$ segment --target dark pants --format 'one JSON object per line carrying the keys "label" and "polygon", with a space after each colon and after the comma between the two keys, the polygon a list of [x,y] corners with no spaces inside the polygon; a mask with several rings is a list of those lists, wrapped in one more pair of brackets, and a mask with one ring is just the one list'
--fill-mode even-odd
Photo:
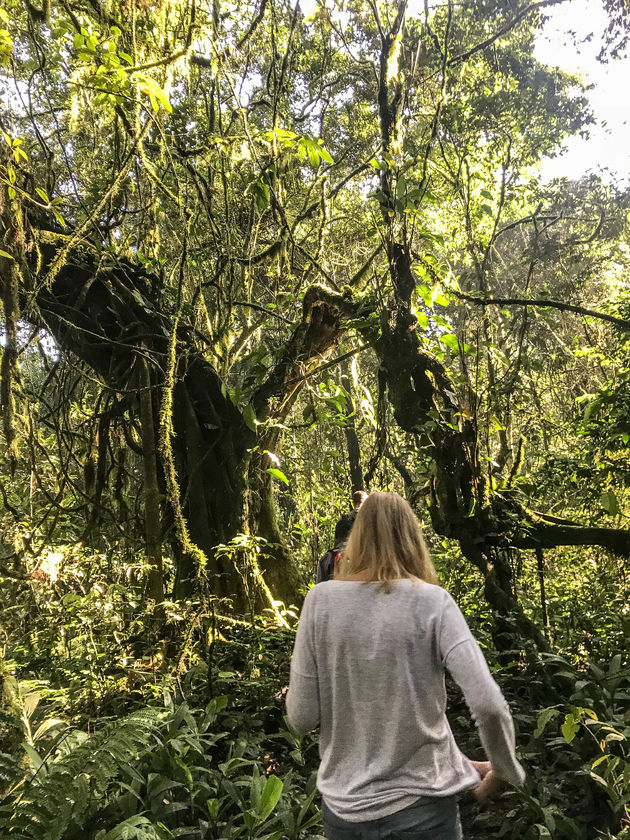
{"label": "dark pants", "polygon": [[360,822],[349,822],[338,817],[322,801],[322,816],[327,840],[463,840],[459,811],[455,797],[421,797],[413,805],[391,815],[375,820]]}

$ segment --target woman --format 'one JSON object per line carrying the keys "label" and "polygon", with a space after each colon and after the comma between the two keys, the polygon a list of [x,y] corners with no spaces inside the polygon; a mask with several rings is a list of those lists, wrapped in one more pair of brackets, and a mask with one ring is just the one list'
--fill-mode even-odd
{"label": "woman", "polygon": [[[295,642],[287,702],[288,721],[301,733],[320,725],[320,766],[317,779],[327,840],[458,840],[462,837],[456,795],[471,787],[480,801],[491,797],[504,781],[520,785],[525,775],[514,755],[514,733],[510,712],[463,617],[450,595],[439,586],[419,525],[409,505],[395,493],[373,493],[360,508],[335,580],[312,587],[304,602]],[[445,668],[462,689],[490,762],[471,762],[458,750],[446,717]]]}

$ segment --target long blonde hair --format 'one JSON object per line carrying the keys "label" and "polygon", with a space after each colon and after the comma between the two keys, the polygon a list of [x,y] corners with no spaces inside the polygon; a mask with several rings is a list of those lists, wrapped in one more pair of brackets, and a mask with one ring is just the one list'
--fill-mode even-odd
{"label": "long blonde hair", "polygon": [[390,590],[392,581],[401,578],[418,578],[429,583],[438,583],[437,576],[422,534],[421,527],[409,504],[399,494],[377,492],[369,495],[360,507],[340,564],[340,578],[365,573],[368,579],[383,582],[386,591]]}

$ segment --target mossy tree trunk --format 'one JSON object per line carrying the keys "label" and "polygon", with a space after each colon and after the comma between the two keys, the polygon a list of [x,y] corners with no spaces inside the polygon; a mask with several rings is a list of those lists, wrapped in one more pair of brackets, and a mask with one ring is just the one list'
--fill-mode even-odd
{"label": "mossy tree trunk", "polygon": [[[548,643],[542,630],[524,613],[516,598],[509,553],[513,548],[537,548],[564,545],[600,545],[630,557],[630,531],[586,527],[528,511],[519,504],[513,493],[493,494],[479,455],[479,430],[461,409],[456,388],[442,362],[421,347],[412,298],[417,283],[412,266],[410,237],[405,216],[397,206],[395,157],[400,146],[401,110],[403,99],[403,78],[391,61],[397,61],[393,52],[405,21],[406,1],[401,1],[389,31],[382,27],[378,102],[380,118],[383,166],[380,177],[383,238],[386,244],[391,295],[382,308],[379,330],[368,328],[363,333],[376,352],[396,421],[402,429],[423,439],[433,457],[428,511],[436,533],[458,541],[464,557],[483,574],[485,596],[496,617],[495,640],[499,649],[514,646],[514,635],[531,639],[539,649],[548,650]],[[430,131],[434,139],[440,122],[439,104]],[[443,72],[446,73],[448,32],[447,25]],[[419,190],[427,188],[426,171]]]}
{"label": "mossy tree trunk", "polygon": [[[186,597],[194,593],[201,560],[195,546],[205,555],[205,575],[212,595],[234,599],[237,607],[244,605],[243,579],[229,551],[215,551],[242,532],[266,539],[271,549],[261,558],[261,568],[273,596],[288,603],[295,602],[300,583],[294,559],[287,550],[277,524],[271,477],[262,458],[264,450],[272,451],[280,444],[278,428],[294,403],[308,371],[334,348],[343,331],[343,320],[354,311],[352,301],[327,300],[327,290],[314,286],[305,294],[302,319],[287,341],[283,354],[248,403],[258,421],[257,434],[244,419],[244,413],[231,401],[223,381],[198,348],[192,328],[177,320],[170,418],[172,435],[166,434],[164,399],[172,345],[173,320],[159,298],[160,280],[143,268],[109,258],[87,244],[67,255],[62,265],[54,271],[54,282],[42,282],[69,239],[39,230],[41,261],[38,274],[30,277],[34,294],[22,289],[26,317],[50,331],[63,352],[70,351],[90,366],[108,387],[134,397],[128,404],[138,406],[145,447],[143,453],[146,481],[147,537],[152,565],[159,569],[156,535],[160,513],[156,506],[156,485],[168,496],[164,512],[165,537],[171,543],[176,563],[175,597]],[[161,437],[161,458],[152,474],[156,437]],[[151,574],[151,597],[161,596],[157,574]],[[180,538],[184,526],[190,542]],[[179,504],[173,504],[172,491],[174,487]]]}
{"label": "mossy tree trunk", "polygon": [[153,390],[149,367],[146,358],[140,358],[139,363],[139,398],[142,435],[142,451],[144,482],[144,510],[146,555],[149,566],[146,583],[147,595],[157,603],[164,601],[164,582],[162,556],[162,536],[157,453],[157,437],[155,429],[155,414],[153,399]]}
{"label": "mossy tree trunk", "polygon": [[362,467],[360,446],[355,423],[356,411],[352,396],[352,390],[348,363],[344,362],[342,368],[341,383],[346,395],[346,403],[344,415],[344,433],[348,455],[348,462],[350,474],[352,492],[365,489],[365,481]]}

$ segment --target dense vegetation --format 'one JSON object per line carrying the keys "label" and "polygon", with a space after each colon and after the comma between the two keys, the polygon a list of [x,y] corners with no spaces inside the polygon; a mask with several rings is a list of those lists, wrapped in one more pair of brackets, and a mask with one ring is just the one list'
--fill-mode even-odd
{"label": "dense vegetation", "polygon": [[[541,183],[537,163],[593,121],[580,80],[536,62],[533,45],[550,1],[476,0],[412,5],[365,0],[319,0],[311,12],[281,0],[41,0],[5,0],[0,10],[0,269],[1,294],[0,432],[0,836],[10,838],[115,840],[165,838],[305,838],[322,834],[315,788],[316,737],[298,738],[283,719],[283,692],[300,603],[353,489],[391,489],[405,494],[423,522],[440,577],[467,615],[514,713],[527,782],[484,810],[462,803],[467,837],[586,839],[630,837],[630,586],[625,569],[630,550],[630,401],[629,194],[595,177]],[[462,699],[452,690],[452,724],[461,747],[475,758],[480,748]],[[609,0],[608,58],[623,52],[629,32],[624,4]]]}

